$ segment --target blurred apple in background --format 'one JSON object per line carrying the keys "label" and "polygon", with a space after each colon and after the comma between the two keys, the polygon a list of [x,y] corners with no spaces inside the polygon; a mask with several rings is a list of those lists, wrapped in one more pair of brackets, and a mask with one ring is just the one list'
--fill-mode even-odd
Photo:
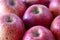
{"label": "blurred apple in background", "polygon": [[23,35],[25,31],[25,28],[23,23],[21,19],[15,14],[8,14],[0,16],[0,40],[21,40]]}
{"label": "blurred apple in background", "polygon": [[60,15],[60,0],[51,0],[50,4],[49,5],[49,9],[52,13],[54,17],[57,17],[55,16]]}
{"label": "blurred apple in background", "polygon": [[42,4],[48,6],[50,2],[50,0],[20,0],[25,3],[26,3],[27,6],[29,6],[33,4]]}
{"label": "blurred apple in background", "polygon": [[23,17],[23,20],[27,27],[27,28],[37,25],[42,25],[49,28],[50,25],[53,19],[53,17],[51,13],[47,7],[43,5],[37,4],[30,6],[26,11]]}
{"label": "blurred apple in background", "polygon": [[26,9],[25,3],[20,2],[20,0],[0,0],[0,14],[5,14],[14,13],[18,15],[18,16],[22,18],[23,15]]}
{"label": "blurred apple in background", "polygon": [[56,40],[60,40],[60,15],[56,17],[53,21],[51,25],[51,30],[56,38]]}
{"label": "blurred apple in background", "polygon": [[55,40],[54,36],[53,36],[52,32],[43,26],[34,26],[28,30],[25,34],[23,38],[23,40]]}

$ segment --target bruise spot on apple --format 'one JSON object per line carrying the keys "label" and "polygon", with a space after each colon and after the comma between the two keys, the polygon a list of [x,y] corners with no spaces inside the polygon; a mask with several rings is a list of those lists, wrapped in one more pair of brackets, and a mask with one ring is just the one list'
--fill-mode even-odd
{"label": "bruise spot on apple", "polygon": [[38,31],[34,31],[33,34],[34,37],[38,37],[39,35]]}
{"label": "bruise spot on apple", "polygon": [[8,40],[8,37],[6,37],[6,40]]}

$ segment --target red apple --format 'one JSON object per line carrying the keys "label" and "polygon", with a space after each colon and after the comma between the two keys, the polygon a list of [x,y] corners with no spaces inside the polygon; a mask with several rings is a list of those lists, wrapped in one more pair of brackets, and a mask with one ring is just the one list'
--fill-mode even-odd
{"label": "red apple", "polygon": [[49,7],[49,9],[52,13],[54,16],[55,18],[55,16],[60,15],[60,0],[51,0]]}
{"label": "red apple", "polygon": [[55,40],[55,39],[51,31],[46,28],[42,26],[35,26],[31,28],[25,33],[25,34],[23,38],[23,40]]}
{"label": "red apple", "polygon": [[29,5],[36,4],[42,4],[48,6],[50,2],[49,0],[20,0],[25,3],[27,4],[25,5],[31,6]]}
{"label": "red apple", "polygon": [[24,33],[25,29],[24,30],[24,25],[22,21],[17,15],[13,14],[8,14],[0,16],[0,40],[21,40],[22,37]]}
{"label": "red apple", "polygon": [[43,5],[37,4],[30,6],[26,11],[23,17],[23,20],[28,27],[28,28],[32,26],[38,25],[42,25],[48,27],[50,26],[48,25],[50,25],[53,18],[52,14],[51,13],[47,7]]}
{"label": "red apple", "polygon": [[56,17],[53,21],[51,25],[51,30],[54,34],[56,38],[56,40],[60,40],[60,15]]}
{"label": "red apple", "polygon": [[5,13],[3,14],[14,13],[18,15],[18,16],[22,18],[23,15],[26,9],[26,7],[24,3],[23,3],[19,0],[0,0],[0,14],[1,14]]}

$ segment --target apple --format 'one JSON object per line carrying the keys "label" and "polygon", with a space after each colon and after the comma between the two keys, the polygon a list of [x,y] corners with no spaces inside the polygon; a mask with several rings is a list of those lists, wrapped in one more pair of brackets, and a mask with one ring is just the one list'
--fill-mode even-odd
{"label": "apple", "polygon": [[8,14],[0,16],[0,40],[21,40],[22,37],[25,31],[24,25],[21,19],[22,18],[20,18],[15,14]]}
{"label": "apple", "polygon": [[25,5],[31,6],[29,5],[38,4],[42,4],[48,6],[50,2],[50,0],[41,0],[43,1],[39,0],[20,0],[25,3],[27,4]]}
{"label": "apple", "polygon": [[47,7],[43,5],[39,4],[35,4],[35,5],[30,6],[26,11],[23,17],[23,20],[25,24],[27,27],[27,28],[38,25],[41,25],[49,28],[49,26],[51,23],[53,19],[53,17],[51,13]]}
{"label": "apple", "polygon": [[34,26],[28,30],[25,34],[23,38],[23,40],[55,40],[54,36],[53,36],[52,32],[43,26]]}
{"label": "apple", "polygon": [[0,14],[3,14],[14,13],[20,17],[21,19],[26,9],[26,5],[19,0],[0,0]]}
{"label": "apple", "polygon": [[57,15],[60,15],[60,0],[51,0],[50,4],[49,5],[49,10],[51,11],[55,18]]}
{"label": "apple", "polygon": [[60,15],[56,17],[53,21],[51,25],[51,28],[50,28],[54,35],[55,35],[56,39],[56,40],[60,40]]}

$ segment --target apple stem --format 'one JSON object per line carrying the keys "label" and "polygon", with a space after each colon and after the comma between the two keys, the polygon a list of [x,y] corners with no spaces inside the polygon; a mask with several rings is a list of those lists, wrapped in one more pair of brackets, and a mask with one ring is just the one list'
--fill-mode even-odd
{"label": "apple stem", "polygon": [[12,6],[14,6],[15,2],[14,4],[14,1],[10,1],[9,4]]}
{"label": "apple stem", "polygon": [[39,12],[36,7],[34,11],[36,15],[37,14],[39,13]]}
{"label": "apple stem", "polygon": [[9,16],[6,21],[8,22],[12,22],[12,20]]}
{"label": "apple stem", "polygon": [[39,35],[39,33],[38,32],[34,32],[33,36],[36,37],[40,36]]}

